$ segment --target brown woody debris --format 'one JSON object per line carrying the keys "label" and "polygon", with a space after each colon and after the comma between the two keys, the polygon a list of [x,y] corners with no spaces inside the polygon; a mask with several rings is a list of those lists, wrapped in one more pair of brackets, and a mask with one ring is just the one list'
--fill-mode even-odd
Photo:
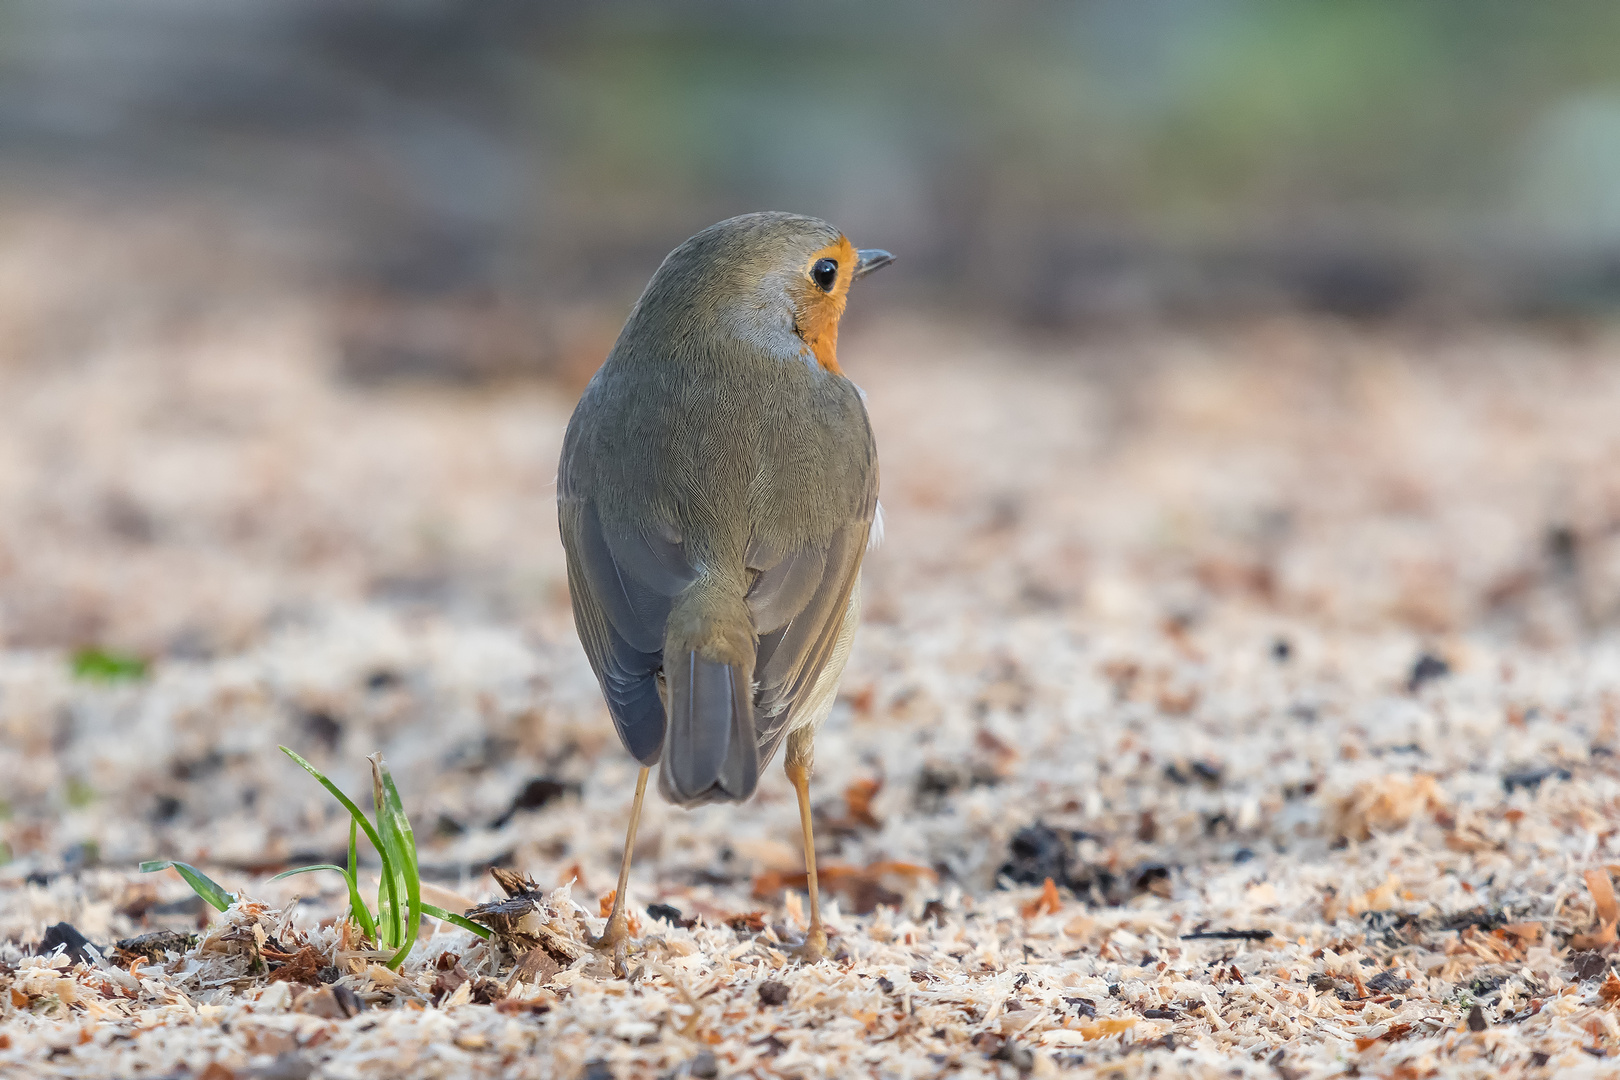
{"label": "brown woody debris", "polygon": [[1617,902],[1611,878],[1607,870],[1602,867],[1585,870],[1583,877],[1593,901],[1595,913],[1598,919],[1598,926],[1593,932],[1574,935],[1570,940],[1571,947],[1578,949],[1602,949],[1615,944],[1617,940],[1617,925],[1620,921],[1620,906]]}

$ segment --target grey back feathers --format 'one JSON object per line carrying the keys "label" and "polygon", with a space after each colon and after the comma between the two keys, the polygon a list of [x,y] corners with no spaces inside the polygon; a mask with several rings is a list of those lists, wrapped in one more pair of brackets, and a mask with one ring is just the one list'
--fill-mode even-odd
{"label": "grey back feathers", "polygon": [[623,744],[642,764],[660,763],[660,789],[682,805],[748,798],[831,652],[859,570],[876,504],[878,476],[873,438],[859,393],[848,380],[803,359],[787,283],[840,234],[824,222],[781,213],[736,218],[707,229],[673,251],[648,285],[613,350],[583,395],[565,438],[558,485],[559,512],[577,628]]}

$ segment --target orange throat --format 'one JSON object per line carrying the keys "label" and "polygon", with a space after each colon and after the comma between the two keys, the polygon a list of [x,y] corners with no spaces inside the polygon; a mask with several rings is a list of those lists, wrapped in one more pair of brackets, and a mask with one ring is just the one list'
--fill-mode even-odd
{"label": "orange throat", "polygon": [[818,362],[823,369],[834,374],[843,374],[836,357],[838,325],[834,319],[826,329],[812,332],[808,329],[801,329],[801,335]]}
{"label": "orange throat", "polygon": [[834,374],[843,375],[836,356],[839,324],[844,310],[858,255],[849,240],[841,236],[839,240],[811,256],[811,264],[822,258],[832,258],[838,262],[838,275],[831,292],[823,292],[807,281],[799,303],[796,327],[799,335],[824,370]]}

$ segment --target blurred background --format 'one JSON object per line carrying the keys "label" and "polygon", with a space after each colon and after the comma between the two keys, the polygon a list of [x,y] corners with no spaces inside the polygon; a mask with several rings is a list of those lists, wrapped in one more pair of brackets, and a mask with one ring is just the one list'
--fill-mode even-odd
{"label": "blurred background", "polygon": [[705,223],[751,208],[790,208],[827,217],[853,236],[903,252],[905,298],[1044,328],[1085,329],[1107,321],[1189,316],[1224,318],[1282,307],[1368,318],[1430,311],[1517,315],[1603,311],[1620,296],[1620,11],[1601,0],[1298,4],[1275,0],[975,4],[954,0],[884,4],[365,2],[9,1],[0,7],[0,144],[8,197],[78,203],[76,212],[190,213],[221,249],[246,233],[274,246],[279,265],[343,306],[342,361],[350,376],[466,378],[568,363],[570,315],[621,313],[662,253]]}
{"label": "blurred background", "polygon": [[[72,865],[83,842],[116,859],[201,851],[241,868],[275,863],[311,828],[341,839],[341,822],[254,794],[303,782],[273,751],[284,740],[362,781],[359,755],[382,748],[464,867],[512,850],[510,814],[581,785],[595,816],[588,845],[565,817],[530,829],[518,865],[612,867],[625,779],[573,633],[552,500],[557,447],[568,412],[662,255],[711,221],[760,208],[814,213],[900,261],[858,291],[846,321],[843,366],[868,389],[882,453],[890,542],[869,565],[868,623],[824,759],[849,770],[890,768],[891,819],[934,813],[938,785],[952,798],[1023,797],[1047,764],[995,749],[1042,744],[1019,725],[1035,714],[1068,731],[1139,705],[1158,719],[1167,753],[1249,720],[1175,673],[1208,657],[1328,665],[1312,695],[1290,682],[1258,709],[1285,726],[1331,714],[1334,693],[1399,693],[1468,662],[1467,639],[1553,648],[1607,632],[1620,616],[1620,342],[1620,7],[1610,2],[1271,0],[523,3],[512,0],[0,0],[0,796],[6,850],[44,868]],[[871,840],[869,857],[914,858],[985,885],[1000,861],[999,839],[968,841],[954,818],[925,852],[903,830]],[[1137,836],[1138,792],[1163,777],[1144,751],[1139,778],[1117,773],[1119,836]],[[1064,743],[1059,785],[1088,785],[1096,746]],[[721,850],[724,809],[668,825]],[[791,800],[773,806],[781,867],[793,866]],[[932,765],[906,739],[938,736]]]}

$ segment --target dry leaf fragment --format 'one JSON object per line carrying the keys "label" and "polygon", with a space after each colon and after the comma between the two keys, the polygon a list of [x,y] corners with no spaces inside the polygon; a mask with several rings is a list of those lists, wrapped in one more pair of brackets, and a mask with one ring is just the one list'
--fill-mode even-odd
{"label": "dry leaf fragment", "polygon": [[519,1014],[538,1015],[549,1012],[556,1002],[556,996],[547,991],[543,991],[535,998],[520,998],[506,997],[496,1001],[494,1005],[496,1012],[507,1015],[515,1015]]}
{"label": "dry leaf fragment", "polygon": [[1496,849],[1497,843],[1470,825],[1446,833],[1443,841],[1448,850],[1464,853],[1474,853]]}
{"label": "dry leaf fragment", "polygon": [[303,983],[311,986],[319,984],[318,972],[324,964],[324,958],[313,946],[305,946],[275,970],[270,977],[272,982],[282,981]]}
{"label": "dry leaf fragment", "polygon": [[1612,924],[1620,922],[1620,903],[1617,902],[1611,879],[1606,869],[1595,868],[1585,871],[1584,878],[1593,900],[1600,922]]}
{"label": "dry leaf fragment", "polygon": [[1607,870],[1602,868],[1593,868],[1586,871],[1583,876],[1592,899],[1599,922],[1598,928],[1593,933],[1576,935],[1570,939],[1570,947],[1578,949],[1600,949],[1617,942],[1616,926],[1620,921],[1620,905],[1616,899],[1611,879]]}
{"label": "dry leaf fragment", "polygon": [[1037,897],[1022,907],[1022,913],[1025,918],[1031,918],[1044,914],[1056,914],[1061,908],[1061,899],[1054,881],[1051,877],[1046,877],[1041,893]]}
{"label": "dry leaf fragment", "polygon": [[[491,866],[490,873],[508,897],[540,895],[540,888],[532,878],[498,866]],[[580,876],[575,872],[573,875],[576,879]]]}
{"label": "dry leaf fragment", "polygon": [[523,956],[515,967],[508,981],[508,990],[520,982],[525,982],[535,986],[540,986],[548,982],[562,970],[562,965],[542,946],[536,946]]}
{"label": "dry leaf fragment", "polygon": [[457,962],[447,969],[440,972],[435,978],[432,990],[433,997],[436,1003],[441,1003],[443,999],[452,994],[469,980],[469,975],[461,964]]}
{"label": "dry leaf fragment", "polygon": [[739,933],[744,932],[758,933],[764,931],[766,914],[763,910],[730,916],[726,921],[731,928]]}
{"label": "dry leaf fragment", "polygon": [[1620,979],[1611,968],[1606,979],[1599,989],[1599,995],[1607,1005],[1613,1005],[1620,997]]}
{"label": "dry leaf fragment", "polygon": [[1445,809],[1445,804],[1434,776],[1422,773],[1410,776],[1391,774],[1361,782],[1335,805],[1335,831],[1340,835],[1359,841],[1370,839],[1374,832],[1384,832],[1403,828],[1421,811],[1436,812]]}
{"label": "dry leaf fragment", "polygon": [[848,702],[855,713],[862,718],[868,717],[872,712],[876,696],[876,684],[868,683],[858,689],[849,691],[840,695],[841,699]]}
{"label": "dry leaf fragment", "polygon": [[[837,894],[846,901],[849,910],[856,914],[870,914],[878,905],[897,906],[905,899],[896,889],[913,887],[917,882],[937,880],[937,873],[928,867],[896,861],[879,860],[863,868],[837,864],[822,866],[818,872],[819,885],[824,891]],[[807,874],[767,870],[753,881],[754,899],[769,900],[787,889],[805,890],[808,886]]]}
{"label": "dry leaf fragment", "polygon": [[986,729],[981,727],[976,733],[974,741],[976,749],[984,754],[989,773],[998,779],[1007,779],[1013,774],[1020,756],[1016,749]]}
{"label": "dry leaf fragment", "polygon": [[[582,865],[577,860],[559,877],[559,881],[566,884],[571,881],[578,885],[580,890],[586,892],[592,891],[587,883]],[[529,881],[532,886],[532,879],[519,879]],[[491,873],[496,873],[493,867]],[[503,889],[506,883],[502,881]],[[499,875],[496,880],[500,880]]]}
{"label": "dry leaf fragment", "polygon": [[1159,710],[1167,716],[1184,716],[1192,712],[1199,702],[1200,692],[1195,686],[1177,691],[1173,691],[1168,688],[1160,689],[1156,703]]}
{"label": "dry leaf fragment", "polygon": [[1382,1041],[1397,1041],[1405,1037],[1412,1029],[1412,1023],[1398,1023],[1392,1025],[1382,1034],[1366,1038],[1357,1038],[1354,1040],[1357,1051],[1364,1051],[1370,1047]]}
{"label": "dry leaf fragment", "polygon": [[1383,883],[1359,896],[1350,898],[1347,911],[1353,916],[1358,916],[1367,911],[1386,911],[1395,908],[1399,900],[1399,879],[1392,875]]}
{"label": "dry leaf fragment", "polygon": [[849,785],[845,792],[845,798],[849,820],[853,823],[872,829],[880,828],[881,824],[872,811],[872,802],[883,786],[883,780],[879,778],[862,778]]}

